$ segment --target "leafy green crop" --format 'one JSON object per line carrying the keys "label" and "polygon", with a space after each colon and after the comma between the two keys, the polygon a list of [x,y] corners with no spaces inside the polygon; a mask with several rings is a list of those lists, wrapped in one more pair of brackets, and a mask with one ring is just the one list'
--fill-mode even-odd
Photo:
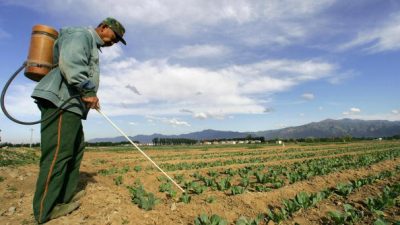
{"label": "leafy green crop", "polygon": [[202,185],[196,185],[194,186],[193,187],[193,192],[196,194],[201,194],[208,188]]}
{"label": "leafy green crop", "polygon": [[211,177],[216,177],[218,174],[218,172],[213,170],[210,170],[210,172],[209,170],[207,174]]}
{"label": "leafy green crop", "polygon": [[271,188],[263,186],[264,185],[255,185],[254,187],[257,192],[266,192],[271,190]]}
{"label": "leafy green crop", "polygon": [[400,183],[399,183],[392,186],[385,186],[383,190],[382,194],[375,198],[367,198],[364,202],[368,209],[376,214],[380,216],[383,216],[383,211],[381,211],[385,208],[394,206],[396,203],[396,199],[400,194]]}
{"label": "leafy green crop", "polygon": [[236,221],[235,225],[259,225],[262,220],[264,216],[261,213],[257,218],[253,219],[249,219],[243,216],[242,216]]}
{"label": "leafy green crop", "polygon": [[208,198],[207,196],[206,202],[209,203],[214,203],[216,201],[216,197],[214,196],[209,196]]}
{"label": "leafy green crop", "polygon": [[332,211],[328,212],[328,214],[331,219],[334,223],[335,224],[339,225],[344,224],[352,224],[358,221],[362,216],[363,215],[356,210],[352,206],[348,204],[344,204],[344,212]]}
{"label": "leafy green crop", "polygon": [[227,225],[228,223],[227,221],[223,219],[218,215],[215,214],[210,217],[209,217],[205,214],[201,214],[201,215],[195,218],[194,223],[196,225]]}
{"label": "leafy green crop", "polygon": [[132,202],[136,204],[141,208],[147,211],[154,209],[155,205],[158,203],[158,199],[156,199],[153,193],[147,192],[145,191],[143,186],[141,185],[133,187],[127,186],[129,187],[127,187],[131,194]]}
{"label": "leafy green crop", "polygon": [[348,184],[340,183],[336,186],[335,193],[336,193],[342,196],[348,196],[353,190],[353,186],[352,184]]}
{"label": "leafy green crop", "polygon": [[[387,222],[382,219],[378,218],[373,224],[374,225],[389,225]],[[395,223],[395,225],[397,224],[399,223]]]}
{"label": "leafy green crop", "polygon": [[257,182],[263,184],[269,183],[270,181],[268,174],[265,174],[261,172],[256,172],[255,174]]}
{"label": "leafy green crop", "polygon": [[180,184],[183,183],[184,179],[184,175],[180,174],[181,175],[175,175],[174,177],[176,181]]}
{"label": "leafy green crop", "polygon": [[299,210],[300,208],[300,207],[296,201],[292,200],[288,199],[290,200],[284,199],[283,201],[283,205],[288,214],[291,215],[295,212]]}
{"label": "leafy green crop", "polygon": [[224,173],[229,175],[232,176],[236,175],[238,173],[236,171],[231,168],[230,168],[226,170],[225,169]]}
{"label": "leafy green crop", "polygon": [[210,187],[215,187],[216,185],[215,178],[203,178],[202,182],[203,181],[205,185],[205,186]]}
{"label": "leafy green crop", "polygon": [[244,187],[248,187],[250,183],[250,179],[247,177],[243,177],[240,182],[240,185]]}
{"label": "leafy green crop", "polygon": [[218,183],[217,181],[217,186],[218,190],[223,191],[229,189],[231,187],[230,178],[222,178]]}
{"label": "leafy green crop", "polygon": [[162,192],[166,192],[172,189],[172,183],[168,181],[169,182],[163,183],[159,186],[159,191]]}
{"label": "leafy green crop", "polygon": [[40,156],[36,155],[36,151],[30,150],[16,151],[16,149],[2,149],[0,152],[0,167],[3,167],[13,165],[22,165],[34,163],[38,161]]}
{"label": "leafy green crop", "polygon": [[234,195],[240,194],[244,193],[245,189],[244,187],[240,186],[232,186],[231,189],[231,194]]}
{"label": "leafy green crop", "polygon": [[116,186],[117,185],[118,186],[122,184],[123,182],[123,177],[122,176],[118,176],[113,179]]}
{"label": "leafy green crop", "polygon": [[118,171],[119,170],[115,167],[113,167],[109,169],[102,169],[98,171],[99,174],[105,176],[117,173]]}
{"label": "leafy green crop", "polygon": [[278,224],[287,219],[288,218],[288,214],[286,210],[287,209],[282,208],[278,209],[279,208],[275,208],[271,211],[270,209],[267,209],[267,220],[271,220]]}
{"label": "leafy green crop", "polygon": [[296,195],[294,201],[295,199],[296,204],[300,207],[306,209],[312,206],[312,202],[310,198],[311,197],[308,193],[304,192],[301,192]]}
{"label": "leafy green crop", "polygon": [[142,168],[140,165],[136,165],[136,167],[135,165],[133,169],[135,170],[133,171],[139,172],[143,169]]}
{"label": "leafy green crop", "polygon": [[191,199],[191,196],[189,195],[185,192],[180,198],[180,201],[186,204],[190,203]]}

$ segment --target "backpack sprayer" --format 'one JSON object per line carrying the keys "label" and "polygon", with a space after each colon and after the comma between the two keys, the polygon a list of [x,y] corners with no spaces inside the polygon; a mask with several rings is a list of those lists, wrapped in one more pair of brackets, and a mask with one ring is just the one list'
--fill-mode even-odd
{"label": "backpack sprayer", "polygon": [[[56,111],[51,115],[38,121],[30,122],[26,122],[15,119],[6,110],[4,102],[6,92],[9,86],[16,76],[25,68],[25,76],[30,79],[37,82],[39,81],[54,68],[58,66],[57,64],[53,64],[53,49],[54,43],[58,37],[58,33],[54,28],[44,25],[35,25],[32,29],[32,33],[29,51],[27,60],[22,65],[10,78],[6,83],[1,94],[1,108],[5,115],[11,120],[17,123],[25,125],[31,125],[40,123],[51,118],[60,112]],[[148,156],[120,129],[99,109],[95,109],[118,131],[142,154],[176,186],[183,192],[186,191],[181,187],[167,174]],[[81,98],[78,94],[77,96],[72,96],[57,108],[61,110],[64,105],[74,98]]]}

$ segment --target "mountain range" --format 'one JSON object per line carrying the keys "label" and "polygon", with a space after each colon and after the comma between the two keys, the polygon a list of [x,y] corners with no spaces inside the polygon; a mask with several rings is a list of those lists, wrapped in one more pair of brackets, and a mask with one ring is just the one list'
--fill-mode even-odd
{"label": "mountain range", "polygon": [[[254,132],[241,132],[227,131],[211,130],[211,129],[179,135],[165,135],[156,133],[151,135],[138,135],[131,137],[131,140],[138,141],[141,143],[151,143],[154,138],[182,138],[198,140],[225,139],[238,138],[242,138],[250,135],[259,137],[261,136],[270,139],[280,138],[284,139],[293,138],[307,138],[311,137],[318,138],[341,137],[345,136],[370,138],[388,137],[396,135],[400,135],[400,121],[374,120],[342,119],[339,120],[328,119],[318,122],[314,122],[300,126],[296,126],[279,129]],[[89,140],[89,142],[121,142],[126,140],[122,135],[117,137],[109,138],[97,138]]]}

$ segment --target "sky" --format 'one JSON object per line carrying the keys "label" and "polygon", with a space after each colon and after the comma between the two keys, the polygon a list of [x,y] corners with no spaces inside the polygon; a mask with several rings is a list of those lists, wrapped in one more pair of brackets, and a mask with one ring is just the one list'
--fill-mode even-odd
{"label": "sky", "polygon": [[[58,29],[70,26],[96,27],[104,18],[111,16],[120,21],[126,28],[125,38],[127,45],[118,44],[108,48],[102,48],[100,55],[100,87],[98,93],[102,111],[128,135],[149,134],[182,134],[208,129],[238,131],[259,131],[277,129],[330,119],[400,120],[399,84],[400,54],[400,0],[370,0],[356,1],[334,0],[164,0],[139,1],[133,0],[0,0],[0,85],[4,86],[5,82],[27,58],[32,27],[37,24],[44,24]],[[36,83],[28,79],[21,73],[11,85],[6,96],[6,109],[16,118],[26,121],[40,120],[40,112],[30,96]],[[24,126],[10,121],[0,112],[0,135],[3,142],[26,143],[40,141],[40,125]],[[83,122],[86,139],[121,136],[97,111],[91,111],[87,120]]]}

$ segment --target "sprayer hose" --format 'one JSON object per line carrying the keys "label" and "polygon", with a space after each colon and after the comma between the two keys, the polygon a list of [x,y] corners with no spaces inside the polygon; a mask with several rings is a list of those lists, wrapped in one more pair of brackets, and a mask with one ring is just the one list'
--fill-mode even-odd
{"label": "sprayer hose", "polygon": [[[15,78],[23,69],[26,66],[27,62],[24,62],[21,67],[17,69],[17,70],[10,78],[6,83],[2,91],[1,96],[1,108],[4,113],[6,116],[8,118],[14,122],[24,125],[31,125],[38,124],[49,119],[53,117],[57,114],[60,113],[60,110],[55,111],[55,112],[43,119],[37,121],[31,122],[26,122],[18,120],[11,116],[8,112],[5,107],[4,101],[5,99],[5,95],[8,88],[11,83]],[[80,97],[80,95],[74,95],[76,96],[72,96],[69,98],[62,104],[58,107],[58,109],[62,109],[70,100]]]}

